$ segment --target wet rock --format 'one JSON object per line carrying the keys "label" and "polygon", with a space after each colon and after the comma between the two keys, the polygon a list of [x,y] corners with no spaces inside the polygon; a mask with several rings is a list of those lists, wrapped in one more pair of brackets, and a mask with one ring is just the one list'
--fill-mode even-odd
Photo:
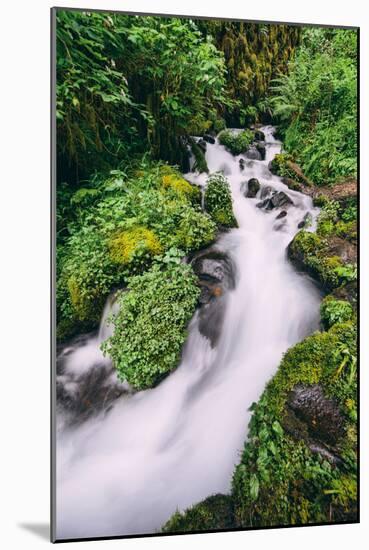
{"label": "wet rock", "polygon": [[303,192],[303,186],[299,183],[291,178],[285,177],[283,177],[282,180],[285,185],[290,189],[294,191]]}
{"label": "wet rock", "polygon": [[332,236],[327,239],[328,242],[329,252],[330,255],[340,257],[342,261],[348,263],[353,264],[357,262],[357,245],[345,239],[336,236]]}
{"label": "wet rock", "polygon": [[287,216],[287,211],[283,210],[276,216],[276,220],[282,219],[283,218]]}
{"label": "wet rock", "polygon": [[259,208],[264,208],[268,211],[277,208],[285,206],[293,205],[294,204],[291,198],[287,194],[282,191],[278,192],[274,192],[271,197],[264,200],[256,205]]}
{"label": "wet rock", "polygon": [[205,140],[204,139],[200,139],[197,144],[200,149],[205,153],[207,148],[207,144]]}
{"label": "wet rock", "polygon": [[198,275],[201,292],[199,300],[200,305],[199,318],[199,329],[202,335],[209,339],[213,348],[216,344],[220,336],[224,317],[226,302],[226,296],[227,292],[235,287],[235,264],[227,254],[214,248],[210,248],[197,254],[191,262],[194,272]]}
{"label": "wet rock", "polygon": [[255,138],[255,140],[260,141],[265,141],[265,135],[263,131],[259,130],[255,130],[254,134]]}
{"label": "wet rock", "polygon": [[256,145],[256,149],[257,149],[261,156],[261,160],[265,160],[266,154],[266,146],[265,142],[258,142]]}
{"label": "wet rock", "polygon": [[131,392],[130,388],[126,385],[118,381],[115,369],[109,364],[97,363],[85,372],[73,372],[65,371],[63,363],[66,355],[64,354],[58,357],[57,364],[57,370],[64,373],[57,376],[56,383],[56,388],[57,404],[67,414],[68,424],[79,424],[94,415],[108,411],[113,405],[116,400],[123,395]]}
{"label": "wet rock", "polygon": [[311,212],[306,212],[302,220],[298,223],[298,228],[301,229],[310,226],[312,222],[312,217],[310,213]]}
{"label": "wet rock", "polygon": [[294,439],[303,439],[311,451],[319,454],[334,464],[341,464],[342,460],[339,455],[338,443],[345,433],[345,422],[338,405],[334,400],[325,396],[322,387],[318,384],[309,386],[301,385],[295,386],[288,396],[286,407],[286,414],[283,423],[284,428]]}
{"label": "wet rock", "polygon": [[261,154],[260,153],[255,146],[251,146],[247,151],[245,154],[246,158],[253,160],[262,160]]}
{"label": "wet rock", "polygon": [[213,135],[208,134],[204,134],[203,139],[204,141],[209,143],[211,144],[215,144],[215,137],[211,136]]}
{"label": "wet rock", "polygon": [[262,186],[260,196],[261,199],[264,199],[272,195],[272,194],[275,190],[273,187],[269,186]]}
{"label": "wet rock", "polygon": [[245,167],[245,161],[242,157],[239,161],[240,170],[243,171]]}
{"label": "wet rock", "polygon": [[259,180],[255,178],[252,178],[248,180],[247,185],[245,181],[243,184],[242,184],[245,190],[244,191],[244,196],[248,198],[255,198],[257,194],[260,189],[260,185]]}

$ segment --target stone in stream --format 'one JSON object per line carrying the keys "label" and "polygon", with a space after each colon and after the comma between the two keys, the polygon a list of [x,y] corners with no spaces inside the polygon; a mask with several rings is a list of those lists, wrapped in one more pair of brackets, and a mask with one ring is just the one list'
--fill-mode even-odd
{"label": "stone in stream", "polygon": [[211,144],[215,144],[215,138],[212,136],[208,134],[204,134],[203,136],[203,140]]}
{"label": "stone in stream", "polygon": [[246,198],[255,198],[257,194],[260,189],[260,184],[258,179],[256,178],[250,178],[247,183],[243,182],[241,185],[244,190],[243,193]]}
{"label": "stone in stream", "polygon": [[255,130],[254,134],[255,140],[260,141],[265,141],[265,135],[263,131],[259,130]]}
{"label": "stone in stream", "polygon": [[241,158],[239,161],[240,170],[243,171],[245,167],[245,159]]}
{"label": "stone in stream", "polygon": [[266,154],[266,146],[265,142],[258,142],[256,145],[256,149],[257,149],[261,156],[261,160],[265,160]]}
{"label": "stone in stream", "polygon": [[275,190],[273,187],[269,186],[262,186],[260,196],[261,199],[264,199],[270,196]]}
{"label": "stone in stream", "polygon": [[312,217],[309,211],[304,216],[302,220],[298,223],[298,228],[301,229],[305,227],[309,227],[311,225],[312,221]]}
{"label": "stone in stream", "polygon": [[235,287],[235,266],[229,255],[215,248],[210,248],[197,254],[191,262],[194,271],[198,277],[201,294],[199,300],[200,305],[199,316],[199,329],[201,334],[209,339],[212,347],[216,345],[220,336],[224,317],[226,302],[226,293]]}
{"label": "stone in stream", "polygon": [[262,157],[260,153],[257,149],[256,146],[252,145],[247,151],[245,154],[246,158],[253,160],[262,160]]}
{"label": "stone in stream", "polygon": [[287,216],[287,212],[286,210],[282,210],[276,217],[275,219],[278,220],[283,218]]}
{"label": "stone in stream", "polygon": [[292,205],[294,204],[291,198],[287,194],[282,191],[279,192],[275,191],[270,198],[266,198],[265,200],[255,205],[259,208],[264,208],[268,211],[279,207]]}

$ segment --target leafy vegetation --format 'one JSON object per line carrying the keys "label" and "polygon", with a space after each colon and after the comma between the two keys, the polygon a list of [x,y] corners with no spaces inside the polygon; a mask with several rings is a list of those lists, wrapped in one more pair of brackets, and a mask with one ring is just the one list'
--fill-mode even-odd
{"label": "leafy vegetation", "polygon": [[331,296],[327,296],[322,302],[320,310],[321,318],[323,326],[327,329],[331,328],[334,324],[339,323],[351,320],[353,316],[353,309],[350,303],[344,300],[336,300]]}
{"label": "leafy vegetation", "polygon": [[103,350],[110,355],[117,370],[120,379],[128,381],[133,388],[141,390],[153,387],[167,374],[177,367],[182,347],[186,337],[186,327],[194,312],[200,291],[196,283],[197,280],[190,266],[178,263],[174,262],[161,264],[157,263],[148,271],[141,275],[128,278],[128,291],[121,293],[119,299],[119,313],[113,318],[114,334],[103,343]]}
{"label": "leafy vegetation", "polygon": [[[101,181],[95,189],[94,201],[80,207],[78,221],[69,227],[70,235],[63,246],[59,245],[57,302],[58,306],[59,339],[64,339],[83,326],[88,329],[93,328],[99,320],[105,300],[112,289],[121,286],[130,275],[142,273],[149,268],[155,258],[160,256],[173,247],[181,250],[183,255],[189,251],[196,250],[211,243],[215,239],[216,226],[208,214],[202,212],[199,204],[201,191],[183,179],[176,170],[165,165],[154,163],[148,164],[144,162],[128,176],[116,171],[110,178]],[[76,195],[71,195],[71,202]]]}
{"label": "leafy vegetation", "polygon": [[217,225],[227,228],[237,227],[237,222],[233,213],[232,200],[229,184],[227,180],[222,173],[218,172],[210,176],[207,181],[205,192],[205,207]]}
{"label": "leafy vegetation", "polygon": [[356,64],[357,54],[356,44],[357,38],[355,31],[339,29],[304,29],[302,36],[302,43],[294,60],[289,63],[289,73],[279,75],[272,86],[273,96],[271,100],[274,115],[279,123],[279,130],[283,136],[285,149],[294,156],[308,177],[319,185],[333,183],[356,175],[357,149],[356,118],[357,86]]}

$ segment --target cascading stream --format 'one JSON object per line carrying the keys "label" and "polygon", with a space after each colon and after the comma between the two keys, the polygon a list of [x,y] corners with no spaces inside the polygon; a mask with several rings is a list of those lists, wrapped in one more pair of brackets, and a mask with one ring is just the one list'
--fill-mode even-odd
{"label": "cascading stream", "polygon": [[[311,213],[314,225],[317,212],[309,197],[290,190],[268,170],[268,163],[282,146],[273,137],[273,127],[264,127],[267,143],[265,161],[245,161],[245,168],[241,172],[238,157],[234,157],[218,143],[207,145],[206,159],[211,173],[222,169],[231,185],[235,214],[240,227],[222,235],[216,247],[230,254],[237,267],[236,288],[229,292],[221,338],[214,350],[198,330],[198,313],[192,319],[180,366],[156,388],[134,394],[122,395],[107,414],[93,417],[75,428],[61,422],[57,446],[57,538],[72,538],[146,533],[158,531],[177,509],[181,510],[215,493],[230,491],[232,474],[247,434],[246,429],[251,414],[248,409],[260,396],[266,383],[276,371],[282,355],[287,349],[318,327],[320,295],[309,279],[296,273],[286,259],[286,248],[298,229],[298,224],[307,212]],[[260,199],[244,198],[242,183],[253,177],[277,190],[286,192],[295,204],[288,207],[288,216],[276,221],[277,209],[267,213],[256,206]],[[73,349],[65,359],[65,370],[71,377],[70,383],[78,384],[78,374],[105,364],[98,348],[99,338],[95,337]],[[186,174],[187,178],[200,185],[205,185],[206,175]],[[106,328],[103,323],[100,338]]]}

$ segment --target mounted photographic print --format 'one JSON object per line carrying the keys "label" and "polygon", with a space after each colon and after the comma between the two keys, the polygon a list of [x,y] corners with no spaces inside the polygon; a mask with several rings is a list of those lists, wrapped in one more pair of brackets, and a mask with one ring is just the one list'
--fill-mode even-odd
{"label": "mounted photographic print", "polygon": [[52,540],[60,541],[357,522],[357,272],[357,111],[358,29],[139,14],[57,8],[52,10],[52,219],[53,252],[52,469]]}

